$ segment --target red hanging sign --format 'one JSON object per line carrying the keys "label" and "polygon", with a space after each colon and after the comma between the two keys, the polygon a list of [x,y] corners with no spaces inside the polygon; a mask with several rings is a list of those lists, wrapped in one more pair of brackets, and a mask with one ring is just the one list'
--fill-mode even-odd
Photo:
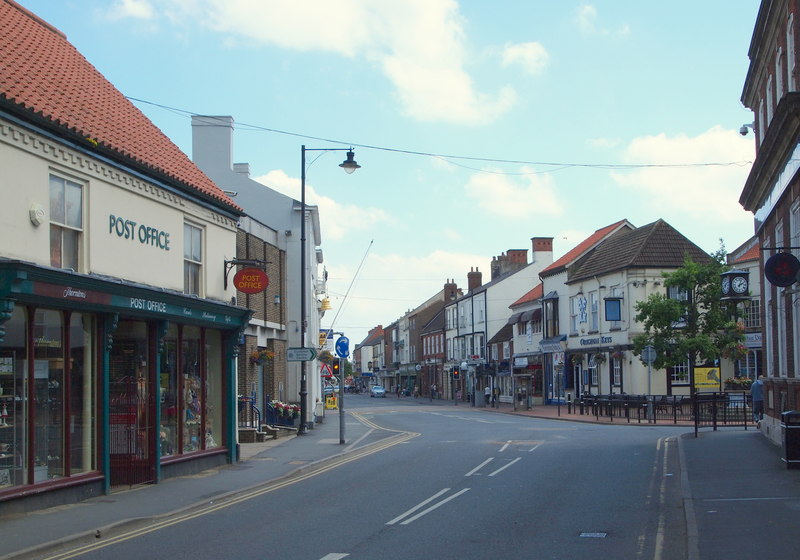
{"label": "red hanging sign", "polygon": [[269,279],[266,273],[262,270],[254,268],[245,268],[238,271],[234,276],[233,283],[238,291],[249,294],[254,294],[262,292],[266,289],[269,283]]}

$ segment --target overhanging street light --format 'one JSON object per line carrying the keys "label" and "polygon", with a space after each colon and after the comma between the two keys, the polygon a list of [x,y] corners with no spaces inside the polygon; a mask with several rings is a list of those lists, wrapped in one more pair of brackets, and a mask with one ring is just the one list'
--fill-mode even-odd
{"label": "overhanging street light", "polygon": [[[301,219],[300,284],[301,299],[300,304],[301,345],[305,347],[306,343],[307,320],[306,267],[306,200],[305,196],[306,170],[306,151],[347,151],[347,158],[339,165],[346,173],[350,174],[361,167],[354,159],[354,153],[352,148],[307,148],[302,144],[301,149]],[[301,399],[300,410],[300,424],[298,428],[298,435],[307,433],[308,390],[307,383],[307,366],[306,361],[301,361],[300,395]],[[340,390],[344,388],[340,385]]]}

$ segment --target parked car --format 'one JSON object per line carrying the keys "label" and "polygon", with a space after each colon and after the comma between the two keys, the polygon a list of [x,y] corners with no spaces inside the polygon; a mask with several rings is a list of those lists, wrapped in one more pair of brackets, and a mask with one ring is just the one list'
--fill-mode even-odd
{"label": "parked car", "polygon": [[381,397],[385,398],[386,396],[386,392],[385,388],[381,386],[376,385],[371,387],[370,394],[371,397]]}

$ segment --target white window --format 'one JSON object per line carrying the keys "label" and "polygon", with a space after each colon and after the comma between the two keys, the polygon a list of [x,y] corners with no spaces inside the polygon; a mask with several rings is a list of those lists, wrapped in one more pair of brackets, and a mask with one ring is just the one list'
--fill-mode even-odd
{"label": "white window", "polygon": [[577,334],[578,330],[578,305],[579,297],[570,297],[570,334]]}
{"label": "white window", "polygon": [[591,355],[589,359],[588,366],[588,370],[590,378],[590,385],[597,386],[599,385],[599,381],[597,364],[594,359],[594,355]]}
{"label": "white window", "polygon": [[[800,200],[795,200],[790,209],[789,223],[790,233],[789,247],[800,247]],[[793,347],[796,349],[800,348],[800,300],[797,293],[791,295],[790,307],[792,314],[792,335]],[[800,357],[797,352],[794,352],[794,371],[798,371],[798,367],[800,367]],[[800,249],[791,249],[791,252],[796,256],[800,255]]]}
{"label": "white window", "polygon": [[690,368],[689,361],[688,359],[683,363],[669,368],[671,377],[672,385],[688,385],[690,380],[689,381],[689,376]]}
{"label": "white window", "polygon": [[[774,301],[775,305],[776,321],[777,328],[775,334],[777,341],[782,341],[777,344],[777,364],[775,364],[779,376],[787,377],[786,348],[787,333],[786,314],[786,298],[781,294],[781,290],[778,290],[778,296]],[[783,222],[778,222],[775,227],[775,244],[779,247],[784,246],[784,241]]]}
{"label": "white window", "polygon": [[79,183],[51,174],[49,179],[50,191],[50,263],[53,267],[78,271],[80,264],[81,241],[83,228],[83,186]]}
{"label": "white window", "polygon": [[773,96],[774,95],[773,88],[773,77],[771,74],[767,79],[766,89],[765,93],[766,105],[766,109],[767,127],[769,126],[769,122],[771,122],[773,115],[773,109],[774,105]]}
{"label": "white window", "polygon": [[617,386],[621,386],[622,382],[622,358],[616,357],[618,358],[612,358],[611,362],[612,366],[612,379],[613,385]]}
{"label": "white window", "polygon": [[599,330],[599,301],[597,292],[592,292],[589,294],[590,314],[590,330],[595,332]]}
{"label": "white window", "polygon": [[184,223],[184,294],[201,295],[202,251],[202,229],[189,223]]}
{"label": "white window", "polygon": [[779,46],[776,55],[775,65],[776,87],[776,102],[779,102],[782,97],[784,93],[783,88],[783,50]]}
{"label": "white window", "polygon": [[790,14],[787,25],[787,30],[786,43],[787,47],[786,51],[787,57],[787,68],[788,78],[787,87],[788,91],[796,91],[795,70],[795,44],[793,24],[793,14]]}

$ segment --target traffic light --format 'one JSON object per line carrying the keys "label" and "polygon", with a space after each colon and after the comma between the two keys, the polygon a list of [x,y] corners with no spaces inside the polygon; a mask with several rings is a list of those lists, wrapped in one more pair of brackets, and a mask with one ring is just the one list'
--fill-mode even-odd
{"label": "traffic light", "polygon": [[455,380],[459,380],[460,378],[460,371],[458,367],[457,366],[453,368],[453,379]]}
{"label": "traffic light", "polygon": [[336,376],[338,376],[340,369],[340,363],[338,359],[333,362],[333,374]]}

